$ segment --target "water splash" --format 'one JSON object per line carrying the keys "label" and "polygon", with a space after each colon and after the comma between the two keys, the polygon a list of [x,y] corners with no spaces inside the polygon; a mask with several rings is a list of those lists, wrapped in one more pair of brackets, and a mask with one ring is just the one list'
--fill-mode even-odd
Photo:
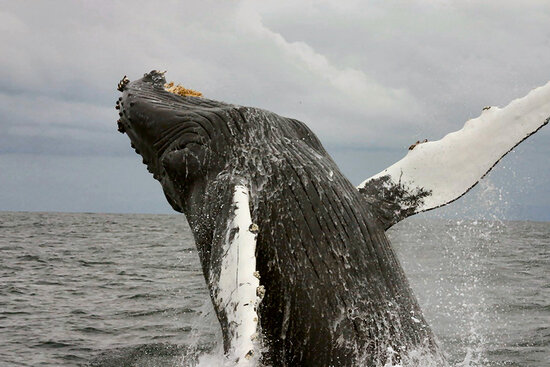
{"label": "water splash", "polygon": [[[210,299],[205,299],[199,310],[197,315],[192,323],[191,330],[189,337],[190,342],[184,354],[180,358],[179,365],[182,367],[200,367],[213,366],[217,365],[222,366],[221,364],[208,364],[203,361],[208,355],[219,355],[223,357],[223,345],[219,342],[212,343],[211,340],[222,341],[222,333]],[[209,336],[208,341],[205,341],[205,335]],[[205,350],[210,350],[210,352],[205,353]]]}

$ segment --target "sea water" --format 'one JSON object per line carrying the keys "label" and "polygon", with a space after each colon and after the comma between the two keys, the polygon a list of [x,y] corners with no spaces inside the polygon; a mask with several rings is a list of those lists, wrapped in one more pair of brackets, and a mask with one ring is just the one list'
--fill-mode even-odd
{"label": "sea water", "polygon": [[[204,351],[214,349],[200,364],[216,364],[221,353],[216,344],[220,337],[219,327],[213,314],[191,233],[182,215],[160,215],[33,213],[0,212],[0,366],[78,366],[82,365],[111,366],[187,366]],[[550,363],[550,222],[470,221],[410,218],[391,229],[388,233],[427,319],[438,338],[441,346],[453,366],[514,366],[547,367]]]}

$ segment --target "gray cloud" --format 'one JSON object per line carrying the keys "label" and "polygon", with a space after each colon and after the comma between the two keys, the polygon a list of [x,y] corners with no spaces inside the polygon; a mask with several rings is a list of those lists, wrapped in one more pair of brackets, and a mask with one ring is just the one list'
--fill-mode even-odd
{"label": "gray cloud", "polygon": [[[426,138],[433,140],[461,127],[468,118],[477,117],[484,105],[504,105],[550,79],[550,3],[534,1],[443,2],[407,1],[365,3],[361,1],[233,1],[164,1],[160,5],[145,1],[89,2],[60,1],[44,2],[21,1],[5,3],[0,11],[0,37],[4,57],[0,59],[0,154],[78,155],[124,157],[132,154],[125,138],[116,134],[115,85],[125,73],[133,80],[151,69],[168,69],[167,78],[201,91],[209,98],[262,107],[303,120],[317,133],[354,182],[358,182],[400,158],[411,141]],[[539,182],[547,182],[550,176],[547,163],[540,161],[540,155],[548,156],[549,129],[543,129],[513,164],[533,168],[521,173],[541,176]],[[534,190],[548,198],[548,188],[536,186]]]}

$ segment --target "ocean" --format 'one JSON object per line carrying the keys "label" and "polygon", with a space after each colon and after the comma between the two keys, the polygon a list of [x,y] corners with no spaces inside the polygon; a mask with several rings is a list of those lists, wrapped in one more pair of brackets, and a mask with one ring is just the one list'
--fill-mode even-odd
{"label": "ocean", "polygon": [[[0,212],[0,366],[186,366],[203,350],[212,349],[220,337],[220,331],[211,307],[191,233],[183,215]],[[474,221],[410,218],[391,229],[388,233],[426,317],[452,365],[463,367],[521,366],[546,367],[550,366],[550,222]]]}

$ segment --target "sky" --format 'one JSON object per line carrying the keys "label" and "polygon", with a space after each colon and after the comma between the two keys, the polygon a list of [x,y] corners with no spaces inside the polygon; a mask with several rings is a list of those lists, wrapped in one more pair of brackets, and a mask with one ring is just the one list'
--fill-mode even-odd
{"label": "sky", "polygon": [[[167,70],[166,79],[203,92],[206,97],[242,105],[259,107],[302,120],[316,133],[346,175],[355,185],[404,157],[408,146],[420,139],[437,140],[452,131],[459,130],[468,119],[478,117],[485,105],[503,106],[550,80],[550,2],[541,0],[505,1],[198,1],[17,1],[0,1],[0,191],[0,211],[45,211],[171,213],[160,187],[131,148],[127,136],[117,133],[116,84],[125,74],[133,81],[152,69]],[[443,215],[550,221],[550,127],[545,127],[509,154],[469,195],[439,211]]]}

